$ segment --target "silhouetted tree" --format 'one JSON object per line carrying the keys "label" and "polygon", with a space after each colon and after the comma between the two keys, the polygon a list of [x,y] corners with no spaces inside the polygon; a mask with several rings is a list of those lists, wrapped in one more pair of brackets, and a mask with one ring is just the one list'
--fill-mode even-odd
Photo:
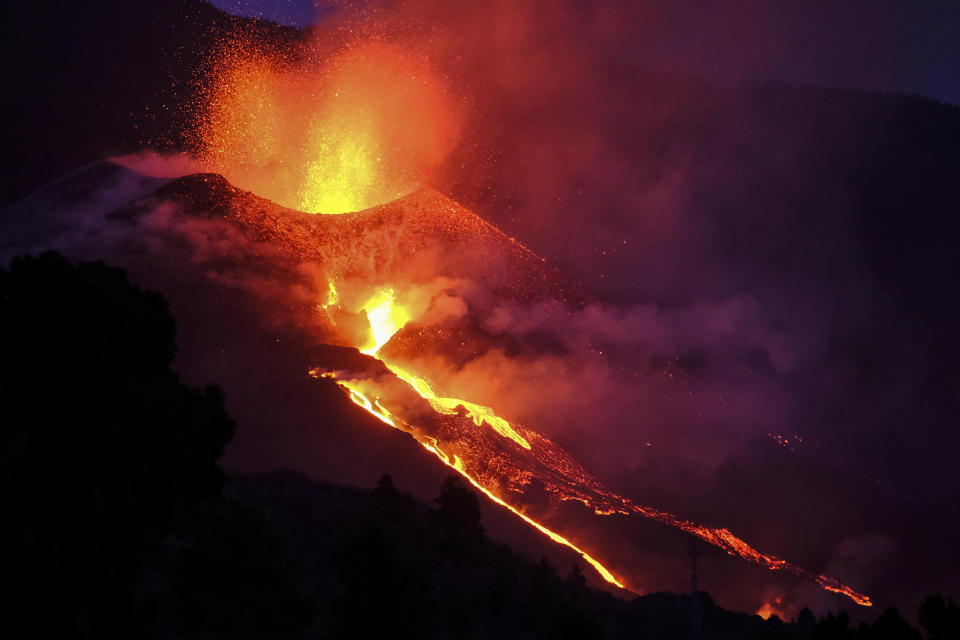
{"label": "silhouetted tree", "polygon": [[586,579],[580,567],[575,564],[568,575],[563,581],[565,596],[555,603],[557,610],[548,616],[550,621],[544,637],[554,640],[602,638],[602,631],[594,618],[586,609],[583,597],[586,593]]}
{"label": "silhouetted tree", "polygon": [[809,608],[804,607],[799,613],[796,620],[797,630],[797,634],[799,638],[810,638],[816,624],[816,619],[812,612]]}
{"label": "silhouetted tree", "polygon": [[450,475],[441,485],[439,494],[435,501],[438,506],[437,512],[441,524],[449,529],[471,535],[481,536],[484,531],[481,522],[481,512],[479,500],[476,493],[465,480],[458,475]]}
{"label": "silhouetted tree", "polygon": [[37,258],[16,258],[8,270],[0,270],[0,335],[3,357],[0,366],[0,391],[4,415],[3,439],[5,486],[10,526],[17,528],[17,545],[12,549],[13,571],[20,581],[21,615],[40,628],[63,627],[90,634],[102,630],[129,631],[138,616],[130,591],[146,548],[164,533],[175,511],[218,494],[222,476],[215,464],[234,428],[223,407],[223,394],[214,386],[201,391],[183,385],[169,367],[175,354],[174,323],[161,296],[131,286],[124,272],[97,263],[73,265],[58,254],[46,253]]}
{"label": "silhouetted tree", "polygon": [[373,496],[375,504],[379,507],[383,508],[387,508],[396,504],[400,497],[400,492],[396,487],[390,474],[383,474],[378,482],[377,486],[373,491]]}
{"label": "silhouetted tree", "polygon": [[585,589],[587,585],[586,579],[582,570],[579,565],[574,564],[565,580],[566,586],[576,592],[579,592]]}
{"label": "silhouetted tree", "polygon": [[812,640],[843,640],[854,637],[854,632],[850,627],[850,618],[848,612],[842,611],[835,615],[829,611],[827,615],[821,618],[814,627],[811,636]]}
{"label": "silhouetted tree", "polygon": [[592,640],[602,638],[602,631],[593,616],[578,603],[574,603],[559,608],[554,614],[550,616],[546,631],[543,636],[546,640]]}
{"label": "silhouetted tree", "polygon": [[[203,628],[219,628],[208,621],[241,610],[266,635],[274,636],[304,618],[291,610],[282,564],[244,517],[233,517],[220,498],[222,475],[216,464],[235,426],[225,411],[223,393],[213,385],[200,390],[183,385],[170,367],[175,354],[174,323],[161,296],[132,286],[124,272],[98,263],[72,264],[57,253],[46,253],[36,258],[18,258],[0,274],[0,391],[3,484],[6,527],[13,533],[4,564],[5,577],[16,586],[10,623],[27,628],[29,637],[139,637],[153,632],[159,615],[171,629],[202,619]],[[165,607],[182,595],[188,614],[182,619]],[[169,573],[176,592],[171,594],[163,576]],[[180,537],[172,547],[170,539],[175,524]],[[205,517],[217,523],[213,528],[200,525]],[[191,613],[201,601],[202,617]],[[178,571],[166,565],[172,557]]]}
{"label": "silhouetted tree", "polygon": [[897,608],[891,607],[884,610],[880,617],[869,627],[869,640],[923,640],[922,635],[915,629],[902,617]]}
{"label": "silhouetted tree", "polygon": [[167,572],[171,584],[174,613],[183,627],[192,633],[233,638],[287,637],[301,630],[312,619],[312,604],[300,596],[289,580],[286,554],[279,542],[255,512],[236,503],[224,501],[210,506],[194,516],[187,524],[184,533],[192,539],[190,545],[173,559]]}
{"label": "silhouetted tree", "polygon": [[531,571],[530,580],[531,588],[530,601],[535,610],[548,610],[557,604],[557,595],[562,587],[562,581],[553,566],[543,555]]}
{"label": "silhouetted tree", "polygon": [[794,640],[795,636],[779,616],[772,614],[765,624],[760,636],[761,640]]}
{"label": "silhouetted tree", "polygon": [[919,621],[929,640],[948,640],[960,638],[960,607],[950,598],[945,598],[941,595],[934,595],[927,598],[922,604],[919,611]]}
{"label": "silhouetted tree", "polygon": [[396,544],[386,532],[378,528],[373,528],[351,539],[343,554],[340,571],[343,594],[337,601],[337,616],[333,623],[333,630],[336,638],[423,638],[424,614],[421,595],[423,579],[417,568],[401,559]]}

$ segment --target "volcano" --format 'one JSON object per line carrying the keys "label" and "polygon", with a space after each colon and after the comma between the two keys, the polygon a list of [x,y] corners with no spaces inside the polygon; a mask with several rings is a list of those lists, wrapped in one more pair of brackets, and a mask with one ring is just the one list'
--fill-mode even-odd
{"label": "volcano", "polygon": [[[92,166],[17,205],[9,219],[22,221],[2,250],[6,256],[51,246],[75,258],[108,256],[175,299],[177,287],[205,286],[204,294],[186,296],[190,301],[213,297],[235,313],[226,323],[257,316],[260,331],[283,334],[300,370],[286,373],[313,379],[318,386],[335,382],[349,399],[383,423],[409,435],[442,464],[459,472],[487,497],[554,541],[576,551],[611,585],[628,588],[632,578],[604,565],[604,550],[587,543],[582,532],[568,532],[556,509],[574,504],[599,527],[605,518],[646,518],[693,535],[731,554],[772,570],[797,574],[868,607],[871,599],[834,578],[813,573],[758,550],[723,527],[709,527],[639,503],[608,488],[563,448],[530,425],[523,425],[472,398],[453,397],[440,360],[460,365],[493,349],[518,348],[484,324],[489,307],[507,303],[553,302],[575,308],[586,300],[577,283],[518,242],[442,194],[425,188],[373,209],[338,215],[314,215],[292,210],[237,188],[217,174],[193,174],[170,180],[154,179],[112,162]],[[206,317],[200,321],[219,331],[217,323]]]}
{"label": "volcano", "polygon": [[489,288],[497,295],[520,301],[543,299],[582,300],[582,294],[576,291],[576,284],[531,251],[473,213],[438,192],[422,189],[387,204],[359,212],[337,215],[314,215],[286,208],[235,187],[218,174],[196,174],[177,179],[129,205],[118,217],[138,215],[155,207],[156,201],[174,204],[189,216],[230,221],[244,229],[250,240],[274,244],[300,260],[317,260],[333,279],[359,278],[375,286],[398,282],[413,283],[424,280],[426,259],[441,263],[445,278],[466,278],[480,286]]}

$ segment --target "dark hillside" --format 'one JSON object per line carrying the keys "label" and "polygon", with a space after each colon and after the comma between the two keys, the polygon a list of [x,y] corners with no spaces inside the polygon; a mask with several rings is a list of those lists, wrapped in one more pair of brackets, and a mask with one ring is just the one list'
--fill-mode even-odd
{"label": "dark hillside", "polygon": [[[6,622],[18,637],[303,638],[689,638],[697,604],[705,638],[739,640],[914,640],[920,637],[894,609],[853,633],[844,614],[817,621],[805,610],[795,624],[727,611],[714,605],[708,596],[649,595],[629,601],[588,587],[579,567],[560,574],[545,561],[535,563],[485,536],[478,496],[456,475],[445,480],[432,507],[398,490],[386,475],[373,491],[321,483],[290,471],[224,477],[216,464],[234,428],[221,391],[213,385],[200,390],[183,384],[169,368],[175,353],[174,324],[163,297],[132,285],[123,271],[95,263],[73,264],[53,252],[36,258],[19,258],[0,272],[0,337],[5,357],[0,368],[0,398],[3,408],[4,494],[11,544],[5,549],[5,580],[15,595]],[[931,640],[955,637],[960,613],[951,599],[931,598],[920,613]]]}
{"label": "dark hillside", "polygon": [[[444,483],[433,508],[398,490],[387,475],[373,491],[321,483],[294,472],[280,471],[267,474],[230,476],[224,494],[260,515],[277,535],[291,559],[291,576],[301,593],[314,603],[315,617],[305,637],[403,637],[542,638],[679,640],[693,637],[694,612],[698,606],[702,637],[716,640],[921,640],[921,636],[893,608],[882,613],[875,622],[852,629],[848,614],[830,614],[817,622],[807,609],[791,622],[728,611],[714,604],[706,592],[696,596],[656,593],[625,600],[587,586],[579,567],[559,572],[544,560],[537,563],[486,537],[480,522],[476,495],[455,475]],[[951,633],[959,629],[960,614],[953,602],[931,597],[923,607],[932,630]]]}
{"label": "dark hillside", "polygon": [[[689,595],[655,594],[628,601],[588,587],[579,568],[559,572],[544,561],[536,563],[487,538],[469,506],[478,499],[456,476],[442,486],[436,509],[397,490],[386,476],[373,491],[315,482],[295,472],[281,471],[262,475],[233,475],[229,480],[225,495],[258,511],[279,536],[291,557],[299,560],[291,567],[298,588],[318,605],[312,631],[338,633],[349,627],[361,638],[388,631],[417,633],[411,637],[545,638],[689,638],[692,606]],[[794,626],[720,609],[704,594],[700,594],[705,637],[724,639],[796,638]],[[360,615],[362,611],[378,611],[378,616]]]}

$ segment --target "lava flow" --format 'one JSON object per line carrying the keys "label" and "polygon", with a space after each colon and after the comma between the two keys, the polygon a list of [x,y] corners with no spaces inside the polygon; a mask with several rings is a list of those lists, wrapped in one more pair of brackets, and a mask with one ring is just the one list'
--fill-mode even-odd
{"label": "lava flow", "polygon": [[[405,370],[382,355],[382,346],[412,318],[408,312],[396,306],[393,289],[380,290],[364,307],[369,320],[374,344],[363,351],[381,360],[396,380],[385,380],[343,371],[311,370],[312,375],[331,378],[348,391],[351,400],[388,425],[411,434],[421,445],[463,476],[474,486],[498,504],[505,507],[554,541],[574,549],[608,582],[622,588],[624,584],[596,559],[564,537],[551,530],[508,502],[507,494],[521,495],[525,487],[536,477],[558,501],[577,501],[592,509],[597,516],[639,514],[690,533],[734,555],[774,570],[783,570],[815,581],[824,589],[847,596],[859,605],[871,606],[870,598],[831,577],[813,574],[778,557],[760,552],[725,528],[711,528],[678,518],[671,514],[638,504],[605,488],[556,444],[534,432],[498,416],[492,409],[459,399],[439,396],[428,381]],[[400,413],[410,404],[399,396],[410,390],[427,402],[440,421],[438,425],[426,424],[422,412],[406,410],[409,414],[420,418],[407,419]],[[484,425],[513,445],[508,445],[490,436]],[[407,388],[398,393],[395,382]]]}
{"label": "lava flow", "polygon": [[[608,489],[557,444],[533,430],[498,415],[491,408],[444,395],[442,384],[433,379],[425,362],[429,340],[429,308],[448,283],[466,282],[505,299],[565,299],[570,290],[560,275],[536,255],[466,209],[435,191],[423,190],[370,210],[341,215],[319,216],[288,209],[233,186],[217,175],[199,174],[175,180],[123,213],[126,217],[153,210],[159,200],[186,215],[230,220],[263,247],[256,251],[272,260],[319,261],[326,278],[312,285],[310,322],[329,342],[362,350],[370,359],[331,367],[318,362],[311,375],[331,379],[348,392],[350,399],[384,423],[409,434],[444,463],[465,476],[475,487],[553,540],[577,550],[611,584],[622,585],[630,581],[614,575],[577,542],[548,528],[528,513],[523,504],[542,504],[544,492],[550,504],[578,502],[597,516],[638,514],[694,535],[731,554],[774,571],[785,571],[817,582],[824,589],[847,596],[859,605],[870,606],[870,599],[832,577],[812,573],[775,556],[762,553],[725,528],[708,527],[635,502]],[[396,342],[405,361],[400,365],[392,355]],[[298,271],[294,289],[303,292],[302,272]],[[432,296],[410,294],[433,287]],[[427,336],[427,340],[409,341],[411,335]],[[426,264],[416,256],[431,256]]]}
{"label": "lava flow", "polygon": [[[421,434],[419,429],[391,413],[378,399],[370,400],[352,380],[340,378],[335,372],[322,372],[313,369],[312,374],[332,378],[349,392],[350,399],[386,424],[412,434],[424,448],[432,453],[445,464],[460,473],[476,488],[497,504],[509,510],[555,542],[573,549],[600,574],[604,580],[621,588],[627,587],[597,560],[564,537],[553,531],[503,500],[469,473],[461,458],[455,454],[449,456],[436,438]],[[458,409],[464,410],[478,428],[486,424],[502,436],[529,450],[531,446],[525,438],[514,430],[510,422],[496,415],[492,409],[458,399],[438,396],[427,381],[381,359],[384,364],[401,380],[407,384],[439,414],[459,415]],[[376,358],[381,348],[409,319],[409,315],[402,309],[394,306],[394,294],[391,288],[382,290],[363,307],[369,318],[374,345],[361,351]]]}
{"label": "lava flow", "polygon": [[[531,517],[521,506],[531,487],[542,487],[551,502],[579,502],[598,516],[638,514],[693,534],[733,555],[771,569],[792,572],[868,607],[870,599],[831,577],[813,574],[774,556],[760,552],[724,528],[710,528],[634,502],[609,490],[554,442],[497,414],[493,408],[444,394],[443,381],[431,372],[420,347],[407,348],[402,362],[384,349],[403,328],[420,323],[429,336],[430,322],[424,318],[434,298],[425,294],[413,305],[409,296],[433,282],[461,280],[497,299],[570,301],[576,289],[544,260],[449,198],[421,186],[455,144],[461,122],[443,82],[422,57],[380,41],[345,48],[343,52],[310,62],[309,52],[298,62],[251,55],[226,58],[210,88],[207,112],[198,126],[199,152],[205,164],[239,186],[270,198],[273,203],[236,189],[221,178],[198,177],[206,190],[217,190],[217,211],[224,211],[257,239],[290,257],[316,264],[325,276],[327,327],[338,341],[382,362],[376,374],[317,366],[310,373],[335,380],[356,403],[382,422],[412,435],[420,444],[489,497],[556,542],[574,549],[610,583],[623,588],[625,583],[575,543]],[[184,183],[163,189],[165,197],[177,197]],[[460,345],[467,345],[472,337],[466,327]]]}

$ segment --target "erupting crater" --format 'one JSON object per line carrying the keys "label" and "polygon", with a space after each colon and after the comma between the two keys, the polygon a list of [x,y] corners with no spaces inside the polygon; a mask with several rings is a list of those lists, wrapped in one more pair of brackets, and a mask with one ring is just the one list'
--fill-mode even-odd
{"label": "erupting crater", "polygon": [[[308,49],[285,57],[238,48],[222,51],[206,95],[207,104],[197,127],[197,152],[210,172],[176,179],[119,215],[128,218],[147,215],[162,201],[190,224],[199,219],[217,221],[258,246],[261,262],[291,265],[288,289],[312,294],[307,322],[315,340],[356,349],[358,367],[315,362],[309,373],[321,381],[333,380],[350,399],[381,422],[408,434],[441,462],[464,476],[479,491],[554,541],[575,550],[609,583],[624,589],[631,582],[602,565],[603,551],[527,511],[532,486],[547,507],[565,503],[583,505],[593,517],[641,516],[692,534],[730,554],[775,571],[792,572],[868,607],[870,599],[832,577],[815,574],[755,548],[725,528],[708,527],[638,503],[607,488],[558,444],[491,405],[452,391],[442,360],[464,362],[495,346],[502,337],[483,330],[482,305],[550,303],[573,309],[585,303],[578,286],[528,249],[445,195],[422,186],[456,144],[461,124],[460,110],[443,80],[422,57],[379,38],[324,55]],[[293,309],[303,300],[282,301]]]}
{"label": "erupting crater", "polygon": [[280,204],[308,213],[343,214],[384,204],[415,191],[453,148],[461,126],[457,107],[441,77],[432,71],[425,59],[385,43],[365,43],[317,61],[308,53],[297,59],[281,59],[241,47],[226,49],[216,60],[216,72],[205,92],[206,103],[195,131],[195,147],[207,168],[226,177],[233,183]]}
{"label": "erupting crater", "polygon": [[[370,365],[345,369],[319,362],[309,372],[318,379],[336,381],[350,399],[384,424],[408,434],[440,461],[461,474],[482,493],[554,541],[578,552],[607,582],[626,589],[631,581],[603,565],[603,551],[531,516],[523,506],[532,485],[542,488],[550,504],[582,503],[597,518],[613,515],[642,516],[692,534],[728,553],[775,571],[784,571],[813,580],[825,589],[842,594],[867,607],[871,599],[834,578],[810,572],[771,554],[761,552],[725,528],[708,527],[638,503],[609,489],[552,440],[485,405],[446,394],[446,380],[430,367],[430,352],[450,342],[450,335],[469,353],[471,337],[478,336],[469,293],[483,291],[482,299],[522,301],[553,300],[575,307],[583,302],[576,285],[527,248],[444,195],[425,188],[368,210],[335,216],[319,216],[288,209],[232,186],[220,176],[205,174],[180,178],[159,189],[139,207],[146,212],[161,200],[187,219],[207,218],[225,222],[249,238],[270,248],[271,259],[318,264],[323,296],[315,301],[312,320],[319,336],[367,355]],[[122,215],[136,218],[138,204]]]}

